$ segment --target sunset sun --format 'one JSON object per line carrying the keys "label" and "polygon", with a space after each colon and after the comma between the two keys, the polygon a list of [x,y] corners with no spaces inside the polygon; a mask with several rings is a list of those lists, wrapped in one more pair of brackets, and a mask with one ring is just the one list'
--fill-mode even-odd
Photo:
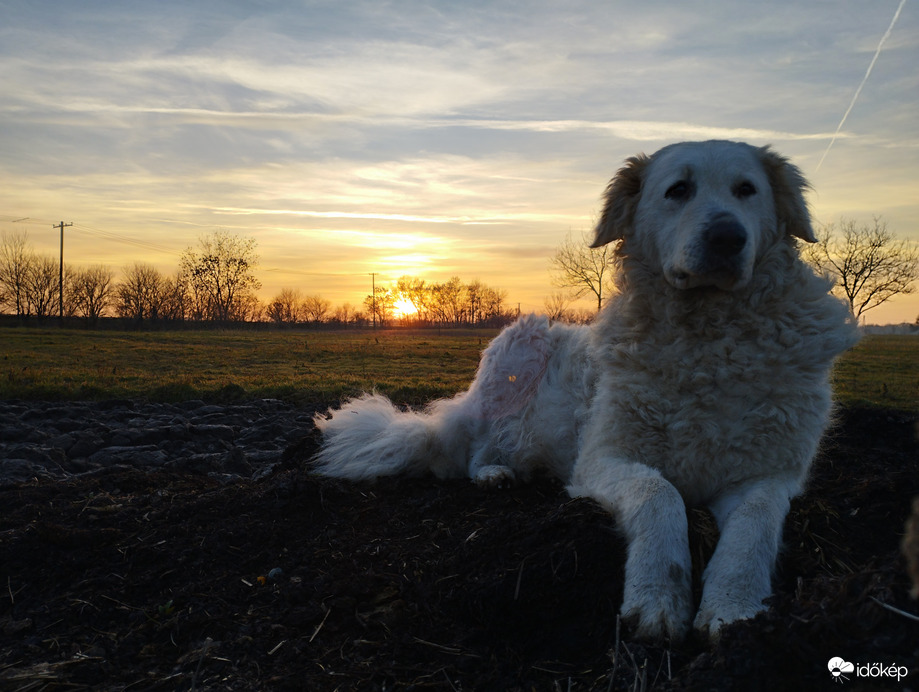
{"label": "sunset sun", "polygon": [[394,306],[400,317],[407,317],[417,313],[417,308],[412,303],[412,302],[405,298],[401,298],[395,302]]}

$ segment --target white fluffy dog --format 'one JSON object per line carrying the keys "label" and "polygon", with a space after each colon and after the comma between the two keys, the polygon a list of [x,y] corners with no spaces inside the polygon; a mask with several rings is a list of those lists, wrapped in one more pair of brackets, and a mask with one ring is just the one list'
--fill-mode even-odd
{"label": "white fluffy dog", "polygon": [[694,613],[686,506],[708,506],[720,526],[720,542],[703,575],[703,595],[695,615],[694,628],[714,638],[724,624],[751,617],[763,609],[790,499],[801,492],[831,411],[830,370],[835,357],[856,342],[856,329],[846,305],[829,294],[830,280],[818,276],[799,259],[794,238],[815,241],[803,193],[808,185],[797,168],[771,150],[724,140],[670,145],[651,156],[633,156],[609,183],[593,246],[618,241],[618,291],[590,327],[551,324],[543,317],[524,317],[503,331],[485,350],[476,377],[467,392],[430,404],[424,412],[400,411],[383,396],[368,393],[315,420],[325,439],[316,466],[325,475],[356,479],[429,470],[441,477],[468,476],[485,485],[500,485],[544,468],[564,481],[571,496],[592,498],[613,514],[628,543],[622,614],[641,637],[685,636]]}

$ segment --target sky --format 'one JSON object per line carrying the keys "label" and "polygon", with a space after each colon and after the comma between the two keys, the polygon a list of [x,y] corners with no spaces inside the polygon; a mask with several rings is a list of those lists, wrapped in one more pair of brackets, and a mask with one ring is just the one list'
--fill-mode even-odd
{"label": "sky", "polygon": [[[899,237],[919,241],[919,6],[916,0],[628,1],[313,1],[230,0],[84,1],[0,0],[0,231],[26,231],[35,251],[58,256],[60,232],[51,226],[65,221],[65,263],[81,266],[105,264],[118,271],[140,260],[173,275],[183,251],[217,229],[257,240],[264,300],[287,288],[358,306],[372,287],[409,275],[442,282],[455,275],[506,290],[508,305],[537,312],[552,292],[550,257],[568,233],[578,237],[592,228],[606,183],[627,157],[681,140],[730,139],[772,145],[801,168],[815,189],[808,198],[817,224],[882,217]],[[871,323],[913,322],[919,314],[919,291],[867,313]]]}

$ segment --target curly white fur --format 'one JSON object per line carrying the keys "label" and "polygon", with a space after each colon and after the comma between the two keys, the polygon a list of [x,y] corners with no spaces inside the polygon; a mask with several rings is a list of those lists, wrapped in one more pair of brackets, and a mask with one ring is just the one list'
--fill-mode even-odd
{"label": "curly white fur", "polygon": [[[799,261],[794,237],[814,241],[803,192],[807,185],[797,168],[767,148],[717,141],[672,145],[649,157],[633,157],[609,184],[595,245],[619,241],[618,291],[591,327],[573,327],[528,315],[506,329],[485,349],[477,376],[467,392],[433,403],[423,412],[397,410],[383,395],[367,394],[316,420],[325,438],[315,468],[328,475],[362,480],[388,474],[430,471],[442,477],[468,476],[484,485],[502,485],[544,468],[566,482],[571,495],[593,498],[613,514],[628,543],[622,611],[640,635],[655,638],[684,636],[693,617],[696,629],[715,637],[724,624],[752,616],[763,609],[790,499],[801,491],[831,410],[829,372],[835,357],[856,342],[856,329],[846,306],[829,294],[830,282]],[[693,608],[685,505],[710,507],[722,534],[705,572],[701,605]]]}

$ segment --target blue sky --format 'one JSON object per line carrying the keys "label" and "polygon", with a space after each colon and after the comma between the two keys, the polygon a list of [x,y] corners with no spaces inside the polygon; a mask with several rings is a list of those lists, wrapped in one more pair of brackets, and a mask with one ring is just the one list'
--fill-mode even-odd
{"label": "blue sky", "polygon": [[[627,156],[683,139],[728,138],[773,145],[802,168],[816,189],[809,199],[818,222],[882,215],[900,236],[919,240],[919,7],[907,0],[835,142],[826,151],[901,1],[647,2],[269,2],[59,2],[0,0],[0,230],[26,230],[35,249],[56,255],[59,220],[76,224],[66,231],[65,260],[80,265],[149,262],[172,274],[182,251],[204,233],[221,228],[258,240],[264,298],[287,286],[355,305],[369,292],[371,271],[385,282],[406,273],[440,281],[456,275],[506,289],[510,303],[537,311],[550,293],[549,256],[566,235],[591,229],[606,182]],[[919,312],[915,294],[869,313],[869,322],[912,321]]]}

